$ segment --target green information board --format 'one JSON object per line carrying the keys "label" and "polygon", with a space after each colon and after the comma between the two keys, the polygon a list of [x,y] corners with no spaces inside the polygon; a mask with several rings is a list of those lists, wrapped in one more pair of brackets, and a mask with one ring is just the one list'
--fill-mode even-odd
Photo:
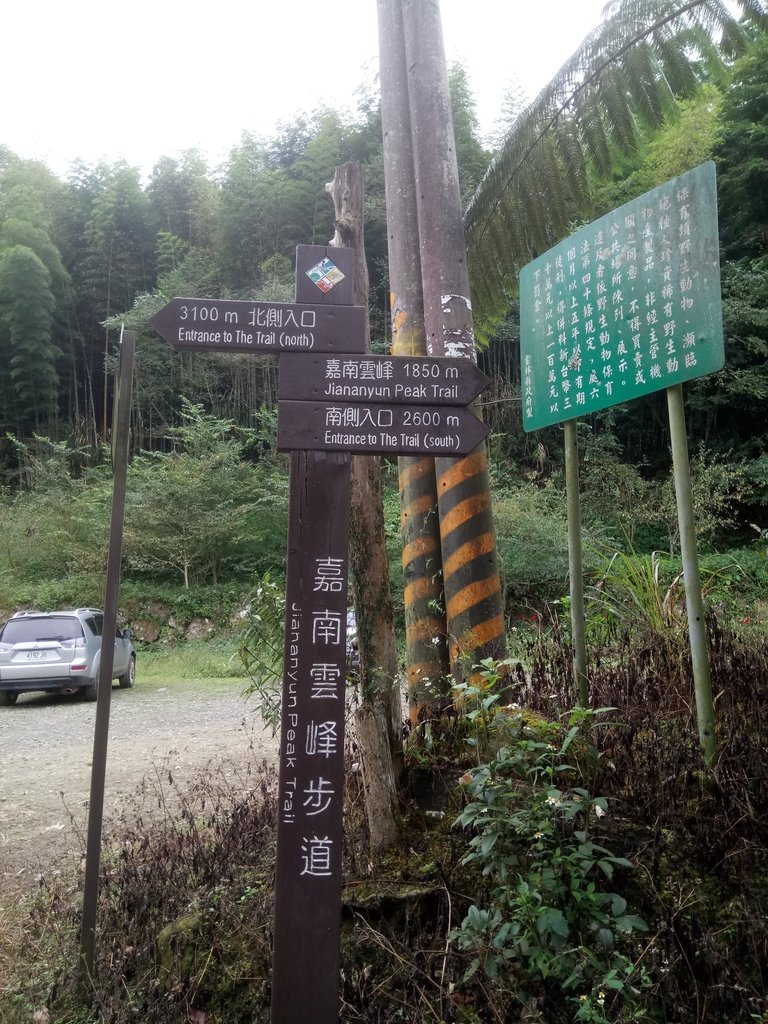
{"label": "green information board", "polygon": [[582,229],[522,269],[520,276],[522,406],[524,429],[529,431],[596,411],[721,369],[724,359],[714,163],[708,162],[624,205]]}

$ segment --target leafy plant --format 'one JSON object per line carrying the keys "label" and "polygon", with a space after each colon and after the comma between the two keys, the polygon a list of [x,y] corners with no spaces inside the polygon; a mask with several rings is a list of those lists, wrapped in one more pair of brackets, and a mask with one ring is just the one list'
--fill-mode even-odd
{"label": "leafy plant", "polygon": [[496,660],[488,658],[481,661],[467,680],[453,684],[454,693],[461,712],[461,718],[464,728],[464,742],[476,751],[478,763],[484,758],[490,756],[494,748],[498,748],[507,718],[501,703],[510,697],[512,687],[521,685],[516,681],[511,681],[510,672],[516,664],[513,659]]}
{"label": "leafy plant", "polygon": [[244,692],[256,698],[259,711],[265,723],[275,733],[279,725],[281,706],[281,682],[283,666],[283,647],[285,604],[285,590],[267,572],[262,577],[248,602],[246,609],[246,624],[240,639],[238,654],[250,681]]}
{"label": "leafy plant", "polygon": [[[681,637],[686,623],[686,610],[684,576],[678,561],[663,556],[661,552],[639,555],[630,547],[629,551],[619,551],[613,554],[606,568],[587,592],[590,613],[600,618],[612,620],[620,626],[637,631],[646,631],[672,638]],[[729,585],[734,573],[743,578],[742,568],[730,557],[724,564],[699,567],[704,597],[715,592],[720,583]]]}
{"label": "leafy plant", "polygon": [[671,581],[665,576],[670,564],[663,562],[658,550],[646,555],[618,551],[612,556],[607,568],[595,585],[589,588],[589,598],[592,608],[625,625],[636,624],[653,631],[670,632],[679,627],[684,620],[684,596],[682,571],[677,571]]}
{"label": "leafy plant", "polygon": [[494,493],[494,518],[503,588],[507,602],[517,607],[527,607],[533,602],[540,603],[548,598],[553,599],[567,589],[568,563],[567,527],[562,493],[553,487],[526,486],[514,489],[504,489]]}
{"label": "leafy plant", "polygon": [[[597,756],[587,734],[598,716],[611,709],[578,709],[569,714],[565,733],[559,723],[530,724],[520,712],[504,718],[509,740],[490,761],[463,777],[469,800],[456,822],[472,834],[463,864],[476,864],[491,884],[488,906],[471,905],[460,927],[451,933],[458,948],[472,955],[465,979],[480,971],[503,984],[515,968],[523,973],[522,990],[534,984],[556,985],[574,1006],[574,1021],[609,1021],[613,999],[622,998],[624,1019],[641,1020],[635,1007],[636,985],[643,980],[626,946],[626,937],[647,929],[644,921],[629,910],[626,898],[615,890],[619,871],[632,869],[631,862],[611,850],[607,839],[597,834],[597,823],[608,814],[606,798],[592,795],[588,782]],[[553,743],[553,729],[561,735],[561,743]]]}

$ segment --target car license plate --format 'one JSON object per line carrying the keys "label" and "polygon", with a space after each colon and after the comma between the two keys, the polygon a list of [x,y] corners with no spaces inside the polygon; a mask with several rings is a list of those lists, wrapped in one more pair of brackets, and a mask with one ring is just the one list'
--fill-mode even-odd
{"label": "car license plate", "polygon": [[28,651],[27,654],[27,660],[46,660],[47,656],[47,651]]}

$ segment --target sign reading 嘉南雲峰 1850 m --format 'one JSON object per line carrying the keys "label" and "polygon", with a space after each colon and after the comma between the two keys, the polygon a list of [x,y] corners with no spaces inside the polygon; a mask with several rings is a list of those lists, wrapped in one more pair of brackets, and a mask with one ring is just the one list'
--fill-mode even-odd
{"label": "sign reading \u5609\u5357\u96f2\u5cf0 1850 m", "polygon": [[588,225],[525,267],[520,276],[522,405],[524,429],[532,430],[593,412],[721,369],[724,359],[714,163],[709,162],[651,191]]}

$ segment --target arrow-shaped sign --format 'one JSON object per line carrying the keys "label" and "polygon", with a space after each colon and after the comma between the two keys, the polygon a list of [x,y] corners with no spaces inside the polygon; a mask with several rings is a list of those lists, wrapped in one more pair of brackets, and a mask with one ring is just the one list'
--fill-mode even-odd
{"label": "arrow-shaped sign", "polygon": [[470,452],[486,437],[489,428],[469,408],[387,404],[374,404],[280,401],[278,405],[278,450],[333,450],[369,454],[428,454],[438,456],[464,455]]}
{"label": "arrow-shaped sign", "polygon": [[279,367],[279,398],[283,400],[322,401],[346,400],[391,404],[416,404],[420,402],[435,406],[466,406],[486,388],[490,379],[469,359],[344,354],[336,355],[293,353],[281,356]]}
{"label": "arrow-shaped sign", "polygon": [[364,347],[366,311],[364,307],[311,304],[296,304],[199,298],[174,298],[150,319],[150,323],[165,341],[175,348],[237,352],[362,352]]}

